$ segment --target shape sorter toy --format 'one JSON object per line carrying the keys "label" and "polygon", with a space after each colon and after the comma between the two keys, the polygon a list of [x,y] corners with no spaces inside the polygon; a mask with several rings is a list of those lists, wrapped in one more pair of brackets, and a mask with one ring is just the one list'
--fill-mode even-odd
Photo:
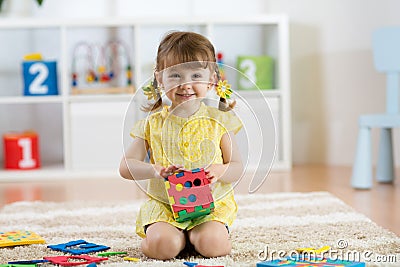
{"label": "shape sorter toy", "polygon": [[22,230],[17,230],[19,231],[4,232],[0,232],[0,247],[4,247],[22,245],[38,244],[42,244],[46,242],[45,241],[42,237],[35,233],[30,231]]}
{"label": "shape sorter toy", "polygon": [[174,217],[177,222],[181,222],[189,220],[209,214],[214,210],[214,201],[211,193],[211,189],[209,185],[210,181],[206,177],[204,170],[205,169],[199,168],[189,171],[185,171],[174,174],[165,179],[166,190]]}
{"label": "shape sorter toy", "polygon": [[293,267],[297,266],[308,267],[365,267],[365,263],[361,262],[350,261],[342,260],[336,260],[319,257],[315,258],[306,259],[299,256],[294,257],[288,257],[283,259],[279,259],[268,261],[260,262],[255,265],[258,267]]}

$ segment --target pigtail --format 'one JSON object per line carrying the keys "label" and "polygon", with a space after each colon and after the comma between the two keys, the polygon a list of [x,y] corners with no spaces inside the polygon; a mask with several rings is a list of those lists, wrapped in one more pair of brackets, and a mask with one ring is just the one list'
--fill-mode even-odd
{"label": "pigtail", "polygon": [[[222,111],[228,111],[232,110],[235,106],[236,105],[236,101],[235,100],[231,102],[227,101],[228,100],[220,96],[219,102],[218,109]],[[220,81],[221,79],[220,71],[219,70],[218,66],[216,66],[215,70],[217,77],[217,81]]]}
{"label": "pigtail", "polygon": [[154,80],[147,86],[143,88],[144,92],[148,96],[148,100],[153,99],[157,100],[153,103],[150,103],[141,107],[141,110],[147,112],[153,112],[158,110],[162,107],[163,103],[161,93],[161,91],[158,85],[157,79],[154,76]]}

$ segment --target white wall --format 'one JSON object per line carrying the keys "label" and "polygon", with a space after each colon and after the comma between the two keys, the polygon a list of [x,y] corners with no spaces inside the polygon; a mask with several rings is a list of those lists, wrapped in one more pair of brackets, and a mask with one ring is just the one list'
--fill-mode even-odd
{"label": "white wall", "polygon": [[[290,19],[291,53],[292,119],[293,158],[295,163],[326,163],[336,165],[351,165],[353,161],[358,129],[356,120],[361,113],[385,111],[384,76],[376,72],[373,67],[371,47],[371,33],[378,27],[389,25],[400,25],[400,1],[394,0],[251,0],[244,1],[240,0],[151,0],[143,1],[121,0],[45,0],[43,6],[39,8],[30,2],[32,16],[43,17],[97,17],[120,16],[124,17],[137,16],[185,16],[198,15],[221,16],[234,16],[267,13],[287,13]],[[400,165],[399,131],[395,131],[395,149],[397,165]],[[378,132],[373,131],[374,149],[376,151]],[[12,0],[13,2],[28,0]]]}

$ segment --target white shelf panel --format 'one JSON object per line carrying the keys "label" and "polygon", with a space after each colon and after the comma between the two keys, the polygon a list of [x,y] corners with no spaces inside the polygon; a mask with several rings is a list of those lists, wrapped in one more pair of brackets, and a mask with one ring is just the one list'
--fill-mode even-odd
{"label": "white shelf panel", "polygon": [[62,97],[60,96],[10,96],[6,97],[0,97],[0,104],[21,104],[40,103],[62,103]]}
{"label": "white shelf panel", "polygon": [[74,95],[68,96],[68,101],[71,102],[112,102],[125,101],[129,101],[132,99],[134,95],[132,94],[100,94],[98,95]]}
{"label": "white shelf panel", "polygon": [[64,179],[68,180],[75,179],[84,179],[113,178],[119,176],[118,172],[117,170],[113,171],[95,171],[89,170],[69,171],[64,168],[63,164],[60,163],[58,164],[43,165],[40,169],[30,170],[6,170],[4,169],[0,170],[0,183],[15,183],[22,182],[57,181],[60,179]]}
{"label": "white shelf panel", "polygon": [[205,16],[199,17],[157,17],[156,19],[147,17],[137,18],[123,18],[107,17],[95,19],[51,19],[29,18],[4,18],[0,20],[0,29],[27,28],[46,28],[69,27],[115,27],[126,26],[149,25],[201,25],[205,26],[211,24],[239,25],[254,24],[277,24],[287,20],[287,16],[278,14],[276,15],[269,15],[267,16],[257,15],[250,17],[246,17],[242,16],[225,18],[221,17],[209,17]]}
{"label": "white shelf panel", "polygon": [[278,97],[282,95],[282,93],[280,90],[276,89],[273,89],[269,90],[237,90],[232,93],[237,97],[242,97],[247,98],[258,97],[261,95],[265,97]]}

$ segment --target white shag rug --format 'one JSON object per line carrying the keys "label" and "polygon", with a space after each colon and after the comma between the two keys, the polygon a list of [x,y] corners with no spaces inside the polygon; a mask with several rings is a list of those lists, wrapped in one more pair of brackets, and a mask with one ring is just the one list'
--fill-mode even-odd
{"label": "white shag rug", "polygon": [[187,252],[175,259],[167,261],[158,261],[146,258],[140,250],[141,239],[135,233],[135,217],[143,200],[132,202],[107,203],[67,202],[60,203],[52,202],[17,202],[4,206],[0,211],[0,232],[19,230],[30,230],[40,235],[46,240],[46,244],[40,244],[0,248],[0,264],[17,260],[40,259],[45,256],[61,255],[65,254],[47,249],[46,245],[64,243],[74,240],[83,239],[90,242],[111,247],[110,251],[127,251],[130,257],[136,257],[141,259],[139,263],[125,262],[121,256],[111,256],[108,261],[102,262],[100,266],[183,266],[185,260],[207,265],[240,266],[255,266],[260,260],[278,258],[278,253],[289,254],[298,248],[309,247],[319,248],[329,245],[336,256],[342,255],[344,259],[350,255],[360,256],[360,260],[367,262],[367,266],[400,266],[400,238],[387,230],[382,228],[363,215],[358,213],[334,196],[326,192],[315,192],[311,193],[285,193],[241,195],[236,196],[239,209],[238,216],[230,231],[233,247],[231,255],[224,257],[206,259],[198,255]]}

